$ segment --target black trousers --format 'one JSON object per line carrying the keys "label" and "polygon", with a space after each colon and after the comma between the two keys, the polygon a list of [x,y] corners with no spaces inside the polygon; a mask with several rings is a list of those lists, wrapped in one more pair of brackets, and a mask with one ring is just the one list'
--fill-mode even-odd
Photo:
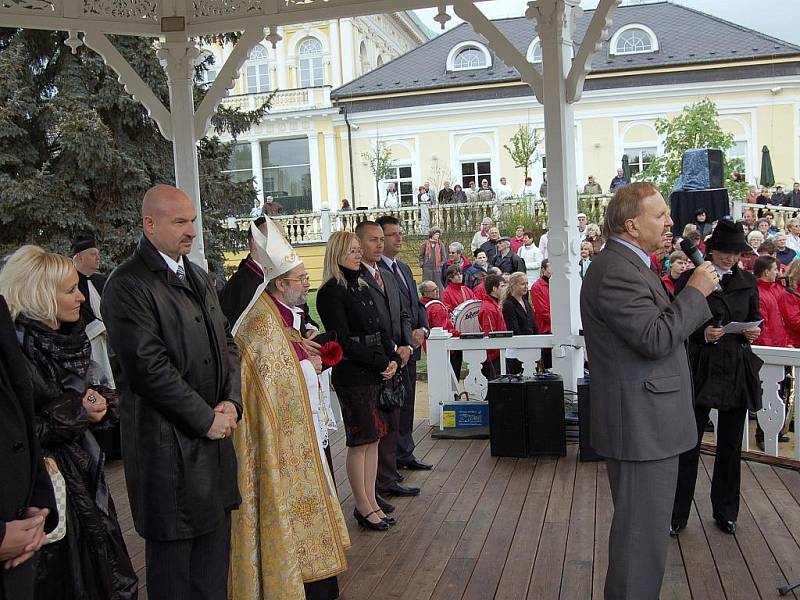
{"label": "black trousers", "polygon": [[383,412],[383,416],[387,427],[387,432],[385,436],[380,439],[378,449],[378,466],[376,482],[376,488],[379,494],[383,491],[391,487],[399,481],[399,474],[397,470],[397,450],[399,437],[400,409],[395,409],[388,412]]}
{"label": "black trousers", "polygon": [[229,512],[220,524],[213,532],[190,539],[164,542],[146,540],[147,591],[149,600],[227,600],[227,586],[230,551],[230,538],[231,522]]}
{"label": "black trousers", "polygon": [[404,404],[399,410],[399,431],[396,456],[396,462],[401,464],[411,462],[416,460],[414,455],[415,443],[412,437],[414,421],[417,364],[415,360],[409,360],[404,370],[405,371],[404,386],[406,391],[406,395]]}
{"label": "black trousers", "polygon": [[[718,410],[716,454],[710,494],[715,520],[736,521],[738,516],[740,495],[741,461],[741,447],[747,409]],[[678,477],[672,516],[673,524],[685,525],[688,520],[695,489],[698,468],[700,445],[706,425],[709,419],[710,408],[695,407],[698,442],[696,447],[680,455]]]}

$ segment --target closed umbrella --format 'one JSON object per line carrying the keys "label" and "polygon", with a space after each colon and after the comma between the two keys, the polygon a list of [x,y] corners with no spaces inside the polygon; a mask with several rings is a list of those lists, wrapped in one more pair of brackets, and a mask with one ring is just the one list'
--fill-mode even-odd
{"label": "closed umbrella", "polygon": [[774,185],[775,181],[770,154],[768,147],[765,144],[762,149],[762,157],[760,177],[759,185],[770,187]]}
{"label": "closed umbrella", "polygon": [[625,178],[630,181],[631,177],[631,171],[629,162],[629,158],[627,154],[623,154],[622,159],[622,167]]}

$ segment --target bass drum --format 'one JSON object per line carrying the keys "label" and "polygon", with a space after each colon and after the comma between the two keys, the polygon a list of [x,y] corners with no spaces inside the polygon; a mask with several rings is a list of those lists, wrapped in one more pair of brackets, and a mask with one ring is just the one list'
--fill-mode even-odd
{"label": "bass drum", "polygon": [[476,333],[481,331],[480,325],[478,319],[478,314],[481,307],[482,301],[477,299],[470,299],[460,304],[452,311],[451,320],[455,328],[462,333]]}

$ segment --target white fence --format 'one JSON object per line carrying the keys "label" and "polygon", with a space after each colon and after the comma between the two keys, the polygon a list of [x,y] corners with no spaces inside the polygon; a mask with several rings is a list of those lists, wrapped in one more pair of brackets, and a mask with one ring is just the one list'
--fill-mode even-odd
{"label": "white fence", "polygon": [[[427,343],[428,357],[428,371],[429,417],[431,425],[439,426],[440,417],[440,402],[451,402],[460,390],[452,371],[449,360],[449,350],[461,350],[468,369],[462,388],[471,398],[485,400],[488,388],[488,382],[481,372],[481,363],[486,360],[486,351],[492,349],[501,350],[501,370],[505,374],[505,360],[507,351],[513,349],[515,358],[523,362],[523,374],[532,375],[543,348],[552,348],[555,354],[560,350],[553,347],[553,335],[516,336],[509,338],[488,338],[469,340],[452,337],[444,330],[437,328],[432,331]],[[800,366],[800,349],[754,346],[753,350],[765,363],[761,370],[763,409],[757,413],[757,419],[764,433],[765,454],[779,456],[778,438],[784,425],[787,407],[779,394],[779,387],[788,366],[793,376]],[[796,409],[794,415],[795,436],[794,455],[790,457],[800,461],[800,446],[797,442],[797,433],[800,429],[800,418]],[[754,426],[748,418],[746,422],[742,448],[749,451],[749,427]],[[794,403],[797,408],[800,386],[795,378]],[[577,338],[574,345],[583,346],[582,338]],[[716,411],[712,411],[712,419],[716,424]]]}

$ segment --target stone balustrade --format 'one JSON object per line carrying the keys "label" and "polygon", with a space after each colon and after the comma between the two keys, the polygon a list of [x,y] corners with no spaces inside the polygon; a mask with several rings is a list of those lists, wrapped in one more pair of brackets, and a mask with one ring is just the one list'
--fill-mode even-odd
{"label": "stone balustrade", "polygon": [[[466,340],[451,336],[447,331],[437,328],[432,330],[427,343],[428,391],[429,417],[431,425],[438,426],[440,421],[440,403],[453,401],[459,394],[461,385],[471,399],[485,400],[488,389],[488,382],[481,372],[481,363],[486,360],[486,350],[499,349],[501,354],[501,372],[505,373],[505,355],[513,350],[515,357],[523,363],[523,374],[532,375],[543,348],[553,348],[553,335],[514,336],[510,338],[485,338],[474,340]],[[788,369],[793,378],[800,367],[800,349],[754,346],[753,351],[765,362],[760,371],[763,409],[756,413],[757,420],[764,433],[765,455],[780,456],[778,438],[784,426],[787,407],[779,392],[779,386]],[[449,360],[448,352],[461,349],[468,371],[462,385],[456,381]],[[756,425],[747,418],[742,444],[743,450],[750,450],[750,429]],[[784,457],[800,461],[800,447],[795,434],[793,455]],[[794,418],[794,432],[800,431],[800,417],[795,409]],[[793,393],[795,407],[800,395],[796,384]],[[583,347],[583,339],[579,337],[571,342],[576,346]],[[712,411],[711,418],[716,424],[716,411]]]}
{"label": "stone balustrade", "polygon": [[[331,86],[319,86],[321,87],[279,90],[273,95],[270,113],[284,112],[302,110],[313,108],[329,107]],[[246,111],[258,109],[274,92],[263,92],[260,93],[232,95],[222,99],[222,105],[230,108],[235,107]]]}
{"label": "stone balustrade", "polygon": [[735,202],[732,214],[736,220],[744,218],[744,211],[748,208],[753,208],[756,212],[756,216],[765,212],[770,212],[773,216],[772,224],[781,231],[788,231],[787,226],[787,221],[800,213],[800,209],[793,207],[788,207],[773,205],[754,204],[741,202]]}

